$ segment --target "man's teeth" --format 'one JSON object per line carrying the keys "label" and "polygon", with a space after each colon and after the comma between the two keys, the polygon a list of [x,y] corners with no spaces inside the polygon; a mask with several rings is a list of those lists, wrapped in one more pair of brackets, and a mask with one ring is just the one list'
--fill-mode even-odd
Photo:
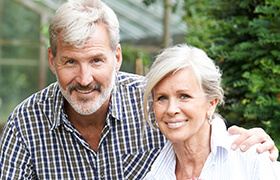
{"label": "man's teeth", "polygon": [[187,122],[188,121],[181,121],[183,122],[172,123],[168,123],[168,125],[173,126],[179,126]]}
{"label": "man's teeth", "polygon": [[83,90],[77,89],[78,92],[83,93],[89,93],[93,90],[92,89],[88,90]]}

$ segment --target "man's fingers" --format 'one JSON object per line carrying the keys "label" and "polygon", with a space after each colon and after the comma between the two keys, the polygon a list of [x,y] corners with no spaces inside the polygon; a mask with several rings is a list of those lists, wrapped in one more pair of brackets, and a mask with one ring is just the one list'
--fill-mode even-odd
{"label": "man's fingers", "polygon": [[244,128],[233,125],[233,127],[232,125],[229,129],[228,127],[228,132],[233,135],[236,134],[241,134],[244,130]]}
{"label": "man's fingers", "polygon": [[[233,143],[240,148],[242,152],[244,152],[257,142],[259,141],[257,140],[256,136],[239,136]],[[239,147],[238,145],[239,142]]]}
{"label": "man's fingers", "polygon": [[[263,146],[264,150],[269,150],[274,146],[274,142],[271,139],[264,131],[262,128],[254,128],[247,130],[243,128],[235,126],[231,126],[228,130],[230,134],[240,134],[240,136],[234,141],[232,145],[232,149],[235,150],[239,147],[242,150],[240,151],[245,151],[253,145],[257,143],[263,143],[268,141],[269,144]],[[268,147],[269,146],[271,147]]]}
{"label": "man's fingers", "polygon": [[269,156],[271,160],[272,161],[276,161],[279,155],[279,151],[274,144],[274,143],[269,142],[271,141],[267,141],[261,144],[257,147],[257,152],[260,153],[265,152],[263,151],[269,150],[270,152],[270,156]]}
{"label": "man's fingers", "polygon": [[232,134],[237,134],[241,135],[237,138],[235,140],[232,144],[231,148],[234,150],[238,149],[240,147],[243,151],[243,149],[245,150],[247,149],[246,140],[247,139],[251,136],[249,132],[243,128],[235,126],[231,126],[228,130],[229,133]]}
{"label": "man's fingers", "polygon": [[270,150],[270,154],[269,159],[270,157],[271,161],[276,161],[279,155],[279,150],[275,147],[274,146],[273,150]]}
{"label": "man's fingers", "polygon": [[268,150],[273,150],[275,146],[274,147],[274,143],[270,143],[269,141],[266,141],[264,142],[257,147],[257,152],[260,153],[261,153]]}
{"label": "man's fingers", "polygon": [[255,144],[260,143],[257,148],[257,153],[261,153],[265,151],[270,151],[270,159],[273,161],[277,160],[277,159],[279,155],[279,151],[270,137],[262,128],[254,128],[247,130],[243,128],[235,126],[233,126],[228,129],[229,134],[240,134],[240,135],[232,144],[231,148],[234,150],[240,148],[243,152],[250,148],[251,146]]}

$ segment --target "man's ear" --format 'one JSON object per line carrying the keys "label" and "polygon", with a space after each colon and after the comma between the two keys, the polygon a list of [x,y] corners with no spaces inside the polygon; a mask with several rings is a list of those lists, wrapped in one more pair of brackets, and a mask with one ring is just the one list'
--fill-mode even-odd
{"label": "man's ear", "polygon": [[121,46],[119,43],[118,45],[115,52],[115,57],[117,61],[116,64],[115,70],[117,73],[120,69],[122,64],[122,55]]}
{"label": "man's ear", "polygon": [[54,75],[55,73],[56,75],[54,62],[54,57],[52,53],[50,46],[48,49],[48,60],[50,68]]}

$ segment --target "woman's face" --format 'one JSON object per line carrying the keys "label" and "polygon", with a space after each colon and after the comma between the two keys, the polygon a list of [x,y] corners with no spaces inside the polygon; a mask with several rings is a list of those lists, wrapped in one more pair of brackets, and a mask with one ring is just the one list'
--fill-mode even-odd
{"label": "woman's face", "polygon": [[162,133],[172,142],[184,142],[189,140],[194,137],[199,138],[209,134],[210,126],[208,119],[209,115],[215,110],[216,104],[213,100],[213,102],[208,101],[203,91],[201,90],[192,68],[188,67],[178,71],[174,74],[171,74],[167,76],[162,80],[154,87],[153,92],[154,107],[156,120]]}

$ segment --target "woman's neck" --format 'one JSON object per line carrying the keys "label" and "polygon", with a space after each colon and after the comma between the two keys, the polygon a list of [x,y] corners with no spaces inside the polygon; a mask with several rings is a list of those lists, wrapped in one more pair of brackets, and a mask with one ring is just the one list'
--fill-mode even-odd
{"label": "woman's neck", "polygon": [[203,168],[204,165],[211,151],[210,139],[211,137],[211,128],[209,128],[209,132],[204,132],[202,137],[193,137],[185,142],[179,143],[173,143],[173,145],[176,155],[176,171],[175,169],[176,176],[178,180],[189,178],[199,177]]}

